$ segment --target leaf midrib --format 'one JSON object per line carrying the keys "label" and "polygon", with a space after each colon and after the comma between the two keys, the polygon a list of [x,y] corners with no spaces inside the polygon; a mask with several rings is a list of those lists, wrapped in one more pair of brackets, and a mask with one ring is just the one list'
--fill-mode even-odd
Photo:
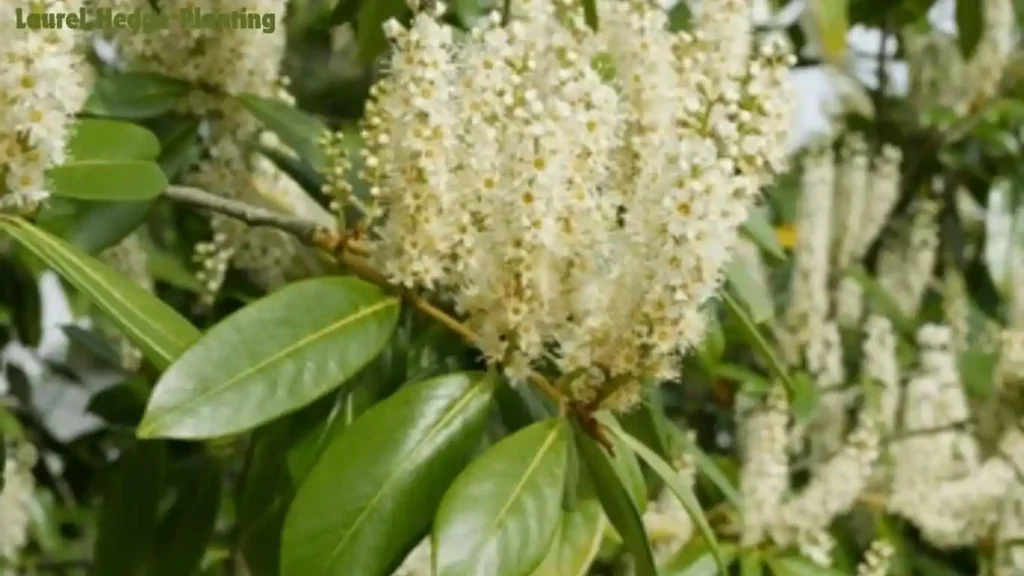
{"label": "leaf midrib", "polygon": [[170,417],[184,410],[193,408],[195,404],[202,402],[212,396],[219,395],[230,388],[234,387],[239,382],[275,363],[299,349],[375,312],[398,303],[398,299],[391,297],[366,307],[301,339],[239,373],[218,386],[212,387],[182,403],[172,406],[165,411],[161,415],[139,430],[139,434],[145,434],[157,427]]}
{"label": "leaf midrib", "polygon": [[[25,233],[34,237],[52,251],[51,256],[58,260],[63,261],[66,266],[73,269],[71,276],[76,271],[94,284],[106,289],[109,296],[129,313],[123,316],[134,316],[137,322],[148,326],[156,333],[163,334],[166,339],[183,349],[187,348],[188,344],[180,340],[171,333],[162,330],[160,324],[151,321],[146,315],[136,312],[129,302],[122,298],[116,291],[109,288],[102,276],[98,275],[46,235],[38,231],[30,225],[25,225],[16,219],[2,217],[10,225]],[[176,355],[172,354],[144,334],[137,330],[135,336],[143,341],[154,351],[162,356],[169,365],[174,360]],[[108,299],[95,292],[90,297],[113,309],[115,308]],[[38,247],[34,250],[46,251]],[[33,250],[30,243],[29,249]]]}
{"label": "leaf midrib", "polygon": [[389,475],[378,491],[345,533],[342,539],[331,553],[321,573],[329,576],[329,570],[337,556],[365,520],[367,516],[398,476],[408,468],[410,462],[415,462],[414,456],[441,430],[443,426],[447,425],[464,406],[470,402],[481,389],[477,381],[472,384],[470,389],[464,393],[463,397],[437,422],[409,452],[409,456],[403,460],[401,465],[395,468],[393,473]]}

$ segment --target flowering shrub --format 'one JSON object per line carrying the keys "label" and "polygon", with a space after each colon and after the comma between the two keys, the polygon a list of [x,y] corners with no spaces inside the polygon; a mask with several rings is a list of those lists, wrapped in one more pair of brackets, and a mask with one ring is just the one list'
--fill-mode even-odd
{"label": "flowering shrub", "polygon": [[[1024,110],[1016,68],[1018,30],[1010,0],[957,3],[954,34],[929,24],[926,2],[799,2],[777,11],[769,2],[606,0],[260,2],[207,7],[281,22],[272,29],[37,30],[20,26],[24,12],[75,12],[78,4],[9,2],[0,18],[0,340],[0,574],[331,576],[641,576],[709,574],[1016,574],[1024,572],[1024,284],[1024,220],[1017,163]],[[809,91],[799,82],[812,72],[844,92],[827,128],[801,141],[795,131]],[[110,9],[173,15],[195,3],[117,0]],[[868,67],[854,39],[867,28],[878,34]],[[74,299],[50,293],[55,272]],[[75,314],[55,321],[54,304]]]}

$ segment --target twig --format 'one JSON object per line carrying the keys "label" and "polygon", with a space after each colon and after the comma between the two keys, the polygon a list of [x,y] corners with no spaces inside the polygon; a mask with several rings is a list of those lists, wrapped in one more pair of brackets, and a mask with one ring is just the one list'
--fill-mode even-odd
{"label": "twig", "polygon": [[233,217],[252,226],[265,226],[279,229],[295,236],[306,243],[333,252],[337,251],[344,243],[341,235],[320,224],[307,220],[277,213],[242,202],[216,196],[198,188],[170,185],[164,191],[164,195],[174,200],[197,207]]}

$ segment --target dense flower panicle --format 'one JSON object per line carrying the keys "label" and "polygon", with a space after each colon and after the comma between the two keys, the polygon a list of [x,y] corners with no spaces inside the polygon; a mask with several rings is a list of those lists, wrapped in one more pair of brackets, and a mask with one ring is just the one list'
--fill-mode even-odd
{"label": "dense flower panicle", "polygon": [[878,423],[873,415],[862,414],[860,424],[850,435],[840,451],[824,465],[817,469],[806,487],[780,508],[772,529],[772,539],[782,546],[798,543],[802,534],[807,534],[825,530],[836,517],[849,511],[871,478],[874,464],[879,455],[880,433]]}
{"label": "dense flower panicle", "polygon": [[830,246],[832,235],[833,196],[836,185],[836,171],[834,157],[830,145],[822,144],[810,149],[804,161],[797,226],[798,236],[794,256],[794,268],[790,291],[790,304],[786,313],[786,333],[782,339],[783,348],[791,364],[798,363],[801,352],[806,345],[820,339],[829,313],[829,278]]}
{"label": "dense flower panicle", "polygon": [[948,326],[926,325],[919,330],[918,343],[921,349],[919,371],[907,384],[903,418],[904,430],[909,436],[892,444],[890,449],[893,457],[893,481],[890,508],[898,513],[912,513],[921,490],[947,480],[962,477],[976,467],[980,460],[979,448],[974,437],[969,432],[952,427],[967,421],[970,417],[969,403],[960,381]]}
{"label": "dense flower panicle", "polygon": [[847,423],[847,407],[849,396],[846,391],[838,389],[846,382],[841,335],[837,323],[829,321],[823,325],[820,336],[816,340],[809,342],[805,350],[805,365],[821,394],[816,411],[807,431],[812,459],[823,460],[825,456],[834,453],[842,445]]}
{"label": "dense flower panicle", "polygon": [[752,48],[750,57],[720,51],[731,42],[749,42],[749,12],[742,1],[713,0],[693,34],[668,32],[666,13],[642,0],[600,3],[602,22],[598,33],[585,26],[579,10],[563,10],[551,0],[514,2],[511,23],[503,27],[496,13],[458,43],[433,13],[418,13],[408,30],[393,22],[386,26],[395,48],[383,79],[373,87],[364,125],[364,177],[375,200],[373,255],[394,282],[444,293],[467,317],[488,359],[502,361],[511,377],[522,378],[537,360],[552,359],[564,373],[579,373],[570,390],[575,399],[589,400],[612,378],[623,387],[612,403],[634,403],[641,378],[650,376],[666,378],[678,375],[678,354],[700,341],[704,331],[703,306],[715,292],[748,211],[763,184],[784,166],[788,111],[786,69],[792,60],[787,48],[774,38]]}
{"label": "dense flower panicle", "polygon": [[840,327],[846,329],[854,329],[860,325],[864,310],[864,289],[853,276],[843,276],[837,284],[834,295],[835,319]]}
{"label": "dense flower panicle", "polygon": [[0,491],[0,559],[15,560],[28,541],[28,531],[30,520],[30,506],[35,484],[31,469],[35,466],[38,456],[36,449],[30,444],[22,444],[8,447],[6,459],[3,463],[4,480],[3,487]]}
{"label": "dense flower panicle", "polygon": [[743,447],[740,489],[743,522],[741,538],[743,545],[756,545],[766,537],[774,524],[783,497],[789,486],[789,469],[787,445],[787,431],[789,424],[788,406],[785,389],[776,386],[770,392],[765,406],[747,417],[743,425]]}
{"label": "dense flower panicle", "polygon": [[994,566],[997,576],[1015,576],[1024,570],[1024,544],[1021,543],[1024,538],[1024,483],[1018,481],[1013,483],[1002,502],[997,527],[997,534],[996,553],[994,561]]}
{"label": "dense flower panicle", "polygon": [[878,261],[878,284],[892,299],[894,303],[906,317],[915,317],[919,306],[933,276],[938,254],[939,225],[938,220],[939,204],[931,199],[917,202],[910,224],[883,244]]}
{"label": "dense flower panicle", "polygon": [[920,529],[923,536],[936,547],[951,548],[969,545],[990,533],[998,523],[1009,492],[1017,481],[1015,467],[1024,464],[1024,434],[1017,430],[1010,430],[1001,441],[999,453],[958,478],[924,486],[908,499],[913,497],[912,505],[905,505],[899,512],[914,523]]}
{"label": "dense flower panicle", "polygon": [[74,127],[75,116],[87,99],[93,74],[86,60],[83,35],[69,30],[33,30],[16,28],[16,10],[44,10],[48,13],[77,12],[81,4],[79,0],[46,0],[39,2],[4,0],[0,5],[0,101],[0,196],[13,193],[20,203],[35,204],[47,196],[46,170],[67,161],[66,146]]}
{"label": "dense flower panicle", "polygon": [[943,280],[942,292],[943,314],[946,323],[952,332],[954,350],[963,351],[969,346],[970,328],[970,315],[969,300],[966,283],[964,277],[953,269],[946,271]]}
{"label": "dense flower panicle", "polygon": [[1012,0],[979,0],[982,5],[982,21],[986,23],[977,47],[969,60],[964,59],[954,36],[941,30],[933,29],[921,36],[907,35],[907,51],[911,72],[911,97],[919,106],[938,105],[945,106],[962,115],[967,113],[981,102],[995,94],[1000,85],[1005,71],[1012,58],[1016,31]]}

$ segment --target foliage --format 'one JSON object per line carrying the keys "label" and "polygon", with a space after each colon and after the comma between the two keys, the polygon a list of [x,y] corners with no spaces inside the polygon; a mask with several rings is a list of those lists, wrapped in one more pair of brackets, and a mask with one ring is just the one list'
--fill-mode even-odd
{"label": "foliage", "polygon": [[[967,543],[933,529],[918,503],[893,498],[877,469],[900,475],[889,459],[909,461],[929,445],[907,439],[970,428],[980,469],[998,479],[981,486],[1022,486],[1006,439],[1023,410],[1010,377],[1024,346],[996,345],[1024,329],[1024,172],[1018,163],[1024,107],[1018,52],[1002,54],[990,31],[999,0],[956,3],[954,39],[930,29],[927,0],[812,0],[798,19],[767,21],[750,33],[769,36],[782,28],[800,55],[797,67],[837,77],[836,84],[871,101],[836,111],[831,131],[775,179],[749,179],[766,200],[736,224],[738,240],[716,296],[701,306],[702,336],[680,359],[681,376],[614,379],[602,364],[602,388],[579,394],[587,369],[559,372],[559,353],[545,348],[524,370],[458,290],[473,279],[429,289],[376,264],[374,164],[404,148],[372,130],[383,98],[369,87],[394,71],[386,65],[392,17],[405,24],[437,9],[458,40],[495,10],[494,26],[519,15],[517,3],[291,0],[278,36],[287,92],[260,49],[219,68],[178,70],[157,52],[106,61],[91,53],[97,77],[68,137],[67,158],[48,167],[45,200],[0,186],[0,575],[97,574],[101,576],[674,576],[728,574],[998,574],[1015,544],[991,528]],[[830,261],[819,285],[808,262],[816,244],[827,260],[844,251],[841,231],[872,227],[869,207],[826,209],[844,224],[815,237],[807,191],[827,164],[838,191],[861,144],[876,186],[887,149],[899,158],[879,233],[841,262]],[[924,424],[885,421],[888,373],[917,374],[950,350],[957,389],[965,389],[971,414],[929,432]],[[900,48],[871,57],[884,70],[910,66],[909,88],[899,93],[886,75],[860,79],[850,26],[872,26]],[[54,327],[42,310],[59,297],[38,290],[57,274],[79,321]],[[592,30],[608,21],[608,2],[565,2],[572,16]],[[701,7],[680,3],[667,12],[672,29],[693,27]],[[893,415],[921,398],[897,375]],[[938,206],[925,228],[932,253],[920,259],[913,224]],[[843,376],[833,382],[812,351],[832,348]],[[826,464],[841,468],[856,494],[824,482]],[[628,75],[600,57],[579,67],[597,75]],[[841,292],[848,289],[861,307],[845,324]],[[924,485],[951,495],[965,474]],[[934,89],[955,68],[968,86]],[[872,346],[889,334],[894,368]],[[457,205],[472,227],[486,209]],[[823,563],[812,535],[834,542]],[[858,459],[870,452],[883,463],[866,471]],[[52,411],[52,399],[65,393],[79,399]],[[826,329],[809,321],[823,300]],[[825,514],[813,535],[799,527]],[[608,213],[607,223],[619,224],[626,211]]]}

